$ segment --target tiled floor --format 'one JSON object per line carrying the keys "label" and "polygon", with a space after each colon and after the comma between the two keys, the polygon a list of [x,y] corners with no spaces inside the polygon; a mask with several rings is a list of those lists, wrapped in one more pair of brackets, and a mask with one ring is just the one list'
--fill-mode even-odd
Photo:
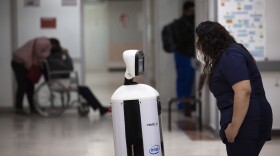
{"label": "tiled floor", "polygon": [[[11,114],[0,114],[0,156],[114,156],[114,148],[112,128],[112,119],[110,114],[107,115],[101,118],[98,112],[91,112],[90,116],[86,118],[80,118],[75,111],[73,112],[69,112],[58,118],[44,118],[36,116],[18,116]],[[225,146],[218,140],[193,140],[188,137],[185,132],[179,130],[175,120],[172,133],[167,131],[166,118],[166,113],[163,113],[162,119],[163,121],[163,128],[165,152],[165,156],[226,156]],[[109,105],[110,97],[114,91],[123,81],[123,77],[122,73],[116,73],[110,74],[102,72],[101,73],[88,75],[87,83],[92,89],[96,95],[104,105]],[[275,140],[268,143],[264,147],[261,156],[280,156],[280,140]],[[180,115],[177,114],[177,118],[174,112],[174,120],[180,119]]]}

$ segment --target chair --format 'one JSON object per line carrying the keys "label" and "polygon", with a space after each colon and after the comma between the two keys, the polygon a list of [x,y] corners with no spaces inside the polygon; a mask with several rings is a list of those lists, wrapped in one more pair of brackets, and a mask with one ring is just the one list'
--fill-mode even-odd
{"label": "chair", "polygon": [[201,91],[203,87],[204,83],[206,79],[206,76],[204,74],[200,74],[199,79],[199,83],[197,91],[198,91],[198,97],[194,96],[192,96],[181,98],[171,98],[168,103],[168,129],[171,133],[172,127],[172,123],[171,125],[172,117],[172,104],[183,103],[189,103],[194,106],[198,105],[198,124],[199,130],[202,131],[202,110],[201,95],[202,95]]}

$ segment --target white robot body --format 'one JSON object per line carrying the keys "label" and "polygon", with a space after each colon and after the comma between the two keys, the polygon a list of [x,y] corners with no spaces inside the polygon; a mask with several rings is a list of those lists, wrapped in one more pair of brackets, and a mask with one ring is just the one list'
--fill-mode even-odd
{"label": "white robot body", "polygon": [[159,95],[158,92],[151,87],[147,85],[141,84],[126,86],[121,86],[113,95],[111,101],[113,120],[115,147],[116,156],[163,156],[163,144],[161,130],[160,107],[159,98],[158,100]]}
{"label": "white robot body", "polygon": [[[153,88],[147,85],[143,84],[138,84],[132,81],[135,76],[143,74],[144,61],[143,52],[136,50],[131,50],[129,51],[125,51],[123,55],[127,68],[125,75],[125,84],[117,89],[114,93],[111,98],[111,103],[113,122],[114,135],[115,153],[116,156],[164,156],[163,137],[162,138],[161,119],[160,117],[161,113],[161,107],[159,99],[159,93]],[[138,55],[137,57],[134,55]]]}

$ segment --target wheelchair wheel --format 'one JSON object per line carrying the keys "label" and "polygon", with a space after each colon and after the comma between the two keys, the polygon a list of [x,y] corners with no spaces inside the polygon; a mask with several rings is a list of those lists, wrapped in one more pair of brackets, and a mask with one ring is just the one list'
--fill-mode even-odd
{"label": "wheelchair wheel", "polygon": [[68,106],[70,101],[70,94],[68,90],[62,85],[59,82],[55,81],[51,81],[49,82],[45,82],[40,85],[36,90],[35,94],[34,95],[34,103],[35,107],[39,114],[46,117],[51,116],[56,116],[61,115]]}
{"label": "wheelchair wheel", "polygon": [[88,115],[90,111],[89,105],[86,103],[82,102],[79,106],[78,104],[78,114],[82,117],[84,117]]}

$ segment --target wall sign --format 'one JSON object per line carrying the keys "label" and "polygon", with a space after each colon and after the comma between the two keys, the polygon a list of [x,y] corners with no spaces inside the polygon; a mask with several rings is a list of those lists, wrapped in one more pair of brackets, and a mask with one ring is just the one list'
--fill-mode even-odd
{"label": "wall sign", "polygon": [[235,38],[237,42],[241,43],[249,50],[256,60],[265,60],[266,56],[265,49],[266,44],[265,19],[265,0],[218,0],[218,22],[222,24]]}
{"label": "wall sign", "polygon": [[56,27],[56,18],[54,17],[41,17],[40,21],[41,29],[55,29]]}
{"label": "wall sign", "polygon": [[128,14],[124,13],[123,13],[119,15],[119,20],[123,27],[126,27],[127,23],[129,19],[129,18]]}

